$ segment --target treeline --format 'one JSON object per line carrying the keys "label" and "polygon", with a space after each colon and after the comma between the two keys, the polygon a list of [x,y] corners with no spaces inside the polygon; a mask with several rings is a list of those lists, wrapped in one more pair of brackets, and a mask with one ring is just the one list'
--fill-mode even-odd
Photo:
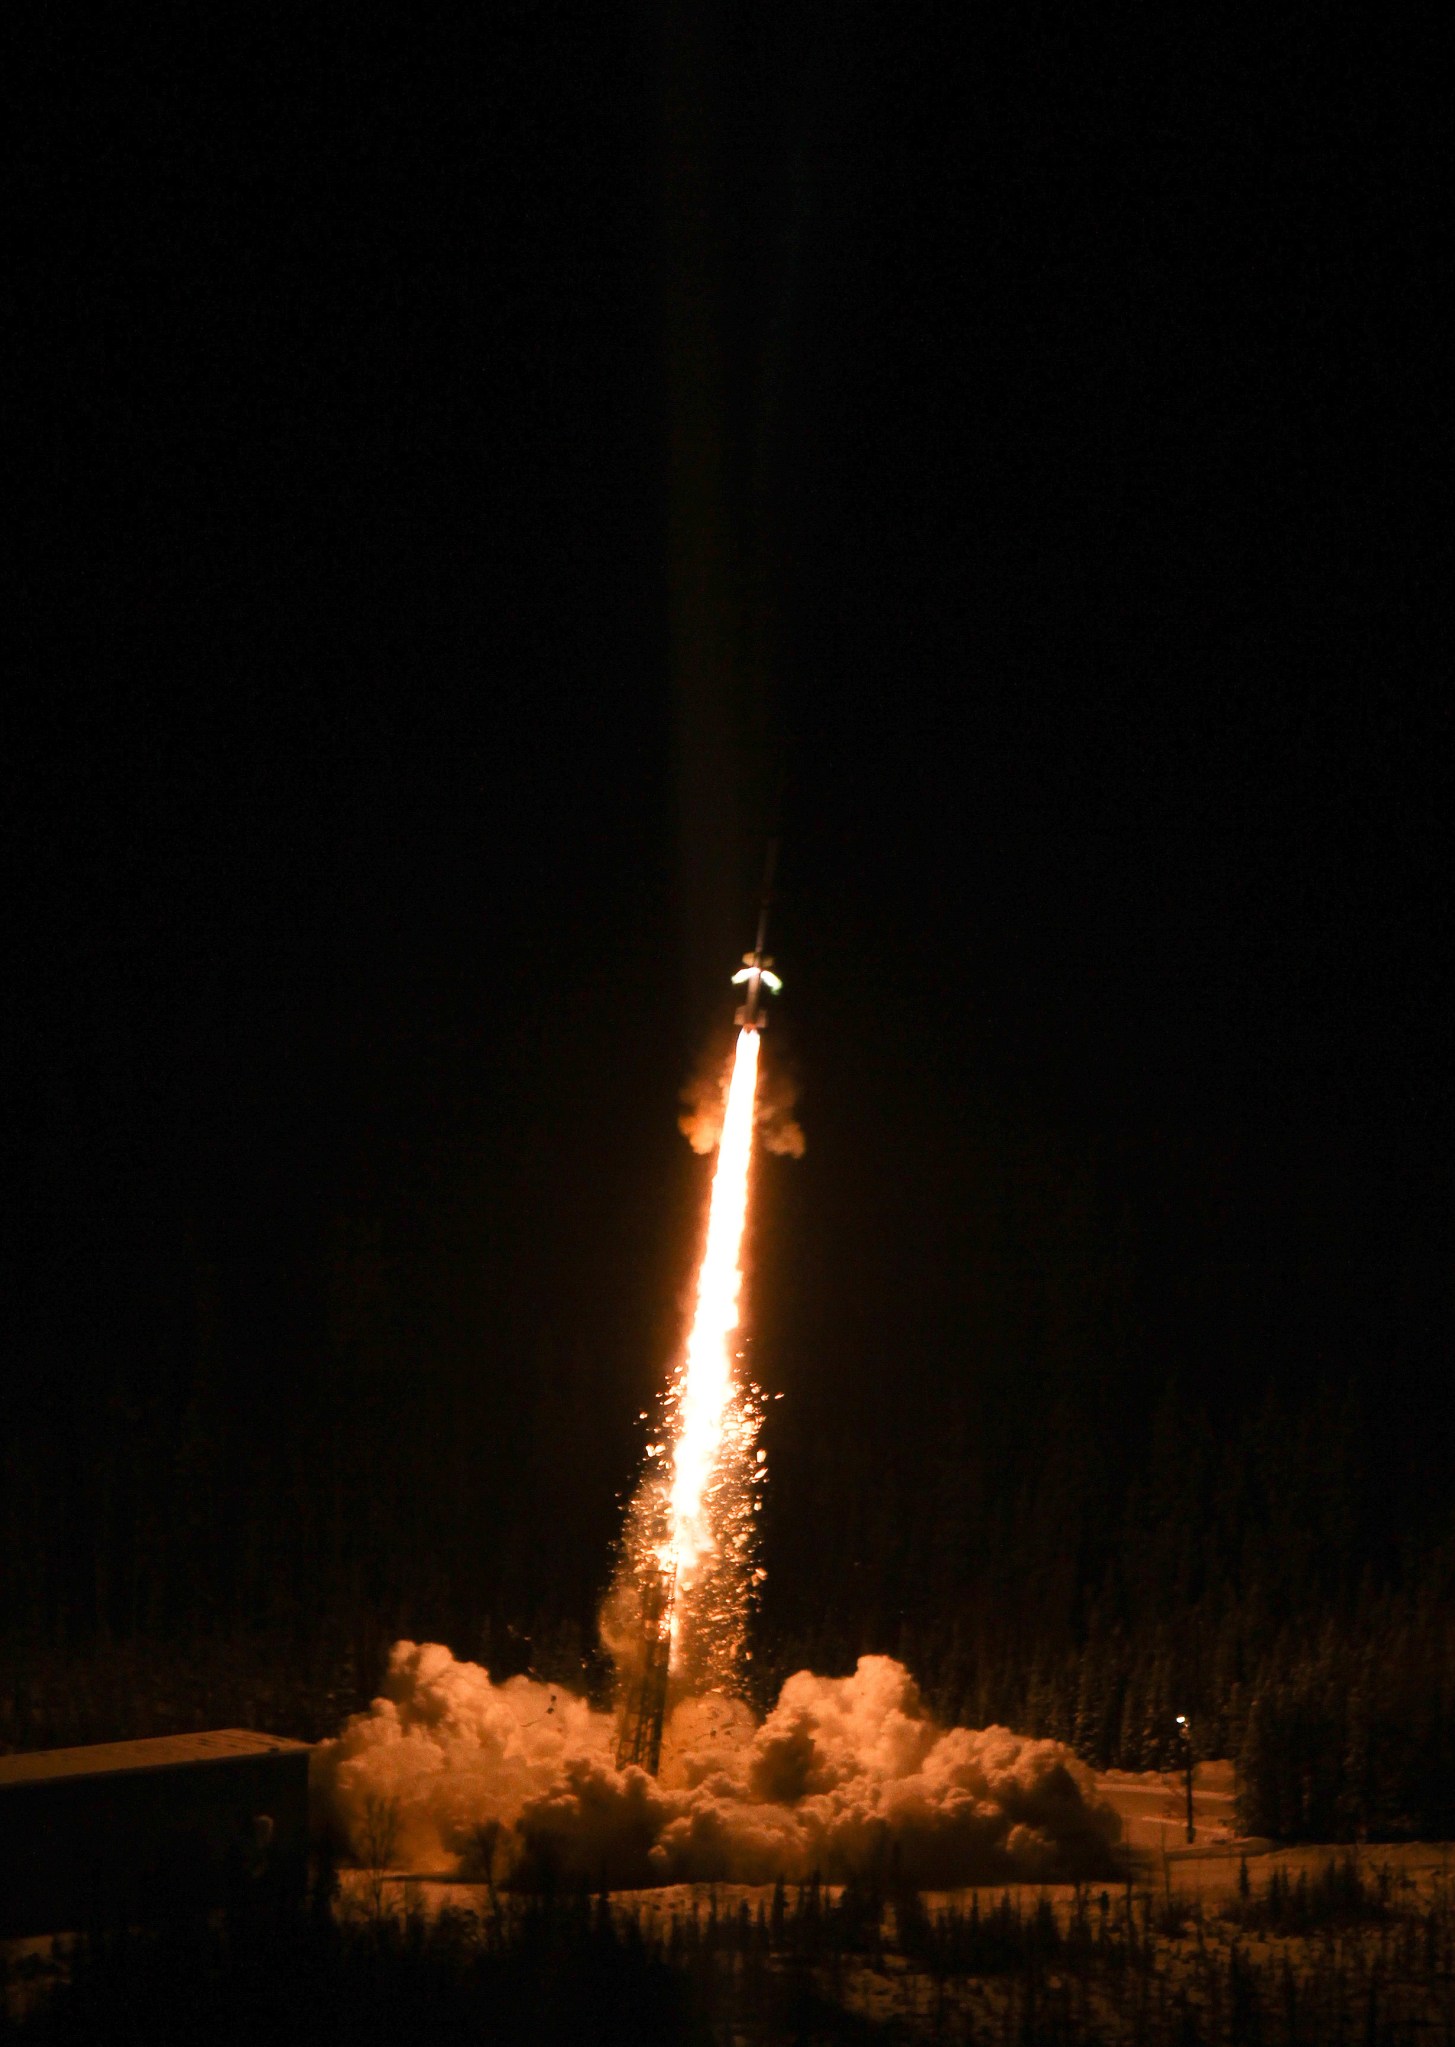
{"label": "treeline", "polygon": [[[281,1656],[291,1675],[316,1674],[321,1707],[372,1693],[389,1642],[402,1632],[445,1640],[507,1674],[543,1655],[581,1683],[593,1676],[594,1608],[619,1521],[615,1492],[631,1475],[638,1387],[601,1391],[617,1360],[498,1330],[496,1355],[484,1361],[414,1300],[394,1301],[378,1249],[341,1236],[330,1254],[336,1271],[322,1311],[296,1330],[210,1333],[218,1314],[205,1301],[191,1330],[152,1363],[123,1362],[73,1392],[59,1369],[12,1404],[0,1443],[0,1658],[38,1672],[68,1661],[122,1667],[130,1657],[217,1671],[231,1694],[250,1640]],[[258,1335],[261,1363],[249,1359],[247,1335]]]}
{"label": "treeline", "polygon": [[1064,1740],[1097,1768],[1170,1768],[1183,1761],[1182,1714],[1197,1756],[1235,1759],[1244,1829],[1280,1838],[1455,1837],[1455,1524],[1442,1447],[1430,1431],[1401,1440],[1350,1391],[1274,1398],[1215,1427],[1206,1410],[1170,1389],[1148,1421],[1101,1413],[1074,1399],[1039,1412],[988,1404],[975,1423],[950,1420],[940,1443],[903,1454],[892,1414],[841,1435],[812,1466],[818,1481],[770,1501],[768,1552],[796,1556],[764,1610],[762,1694],[795,1662],[840,1669],[865,1650],[892,1649],[916,1672],[942,1715],[978,1726],[995,1720]]}
{"label": "treeline", "polygon": [[[1351,1391],[1284,1394],[1224,1414],[1172,1387],[1154,1404],[981,1378],[953,1401],[894,1396],[893,1377],[770,1406],[762,1559],[768,1570],[747,1679],[762,1704],[792,1667],[844,1670],[865,1650],[901,1655],[944,1716],[977,1725],[996,1720],[1063,1739],[1097,1767],[1166,1768],[1182,1758],[1175,1716],[1187,1715],[1196,1753],[1236,1759],[1246,1829],[1282,1838],[1455,1837],[1455,1544],[1447,1462],[1435,1425],[1417,1428]],[[509,1370],[418,1382],[388,1369],[384,1351],[340,1342],[327,1369],[254,1401],[245,1382],[201,1371],[180,1388],[116,1382],[108,1398],[76,1411],[35,1402],[0,1446],[0,1745],[24,1748],[240,1720],[314,1738],[373,1694],[389,1642],[400,1634],[441,1639],[502,1675],[521,1669],[598,1691],[607,1682],[593,1632],[633,1453],[630,1418],[602,1358],[540,1347]]]}
{"label": "treeline", "polygon": [[782,2042],[1017,2040],[1030,2047],[1137,2041],[1144,2047],[1282,2047],[1358,2037],[1372,2046],[1450,2034],[1455,1915],[1449,1890],[1397,1892],[1387,1870],[1371,1878],[1352,1858],[1291,1882],[1282,1869],[1216,1913],[1172,1891],[1077,1888],[1071,1900],[1011,1893],[935,1906],[890,1873],[828,1889],[815,1878],[750,1900],[711,1889],[666,1913],[585,1890],[490,1896],[488,1907],[427,1912],[408,1888],[383,1881],[341,1896],[323,1865],[303,1901],[242,1888],[222,1913],[187,1912],[145,1929],[92,1928],[53,1956],[0,1957],[0,2036],[20,2042],[301,2040],[412,2035],[576,2043]]}

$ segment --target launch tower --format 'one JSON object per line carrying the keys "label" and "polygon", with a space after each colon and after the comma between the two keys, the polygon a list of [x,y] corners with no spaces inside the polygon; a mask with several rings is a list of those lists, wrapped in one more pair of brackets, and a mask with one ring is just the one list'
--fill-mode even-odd
{"label": "launch tower", "polygon": [[659,1770],[670,1660],[676,1569],[653,1571],[643,1592],[642,1662],[639,1674],[627,1690],[618,1735],[616,1765],[619,1770],[633,1763],[655,1776]]}

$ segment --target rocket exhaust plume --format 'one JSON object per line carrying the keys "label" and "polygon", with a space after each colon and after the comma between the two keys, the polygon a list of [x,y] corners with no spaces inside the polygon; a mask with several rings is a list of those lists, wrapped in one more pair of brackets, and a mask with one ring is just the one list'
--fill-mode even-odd
{"label": "rocket exhaust plume", "polygon": [[682,1367],[670,1397],[676,1425],[670,1464],[670,1528],[657,1560],[664,1571],[675,1568],[684,1595],[690,1592],[698,1560],[713,1547],[710,1514],[713,1482],[725,1445],[725,1426],[736,1386],[731,1342],[739,1322],[742,1246],[746,1217],[760,1039],[757,1031],[745,1027],[738,1035],[711,1198],[706,1243],[697,1281],[695,1312]]}
{"label": "rocket exhaust plume", "polygon": [[763,1454],[752,1457],[759,1419],[755,1386],[744,1391],[736,1369],[744,1239],[756,1123],[761,1032],[766,1023],[765,997],[782,989],[764,947],[777,847],[769,844],[755,945],[731,980],[743,995],[736,1017],[739,1030],[726,1080],[704,1248],[695,1281],[692,1317],[681,1363],[666,1397],[664,1440],[648,1447],[648,1458],[663,1458],[640,1485],[628,1514],[623,1567],[603,1615],[603,1635],[617,1662],[623,1699],[616,1754],[619,1769],[634,1763],[657,1775],[670,1683],[684,1680],[697,1692],[731,1690],[745,1630],[754,1482],[762,1475]]}
{"label": "rocket exhaust plume", "polygon": [[634,1762],[657,1774],[669,1681],[689,1667],[698,1686],[729,1683],[743,1628],[757,1406],[737,1376],[735,1339],[740,1317],[743,1247],[753,1144],[761,1030],[748,1022],[738,1032],[727,1089],[703,1252],[696,1278],[692,1318],[681,1364],[665,1400],[665,1441],[649,1446],[649,1455],[663,1459],[660,1478],[650,1471],[629,1515],[625,1548],[639,1612],[623,1656],[623,1709],[617,1747],[618,1767]]}

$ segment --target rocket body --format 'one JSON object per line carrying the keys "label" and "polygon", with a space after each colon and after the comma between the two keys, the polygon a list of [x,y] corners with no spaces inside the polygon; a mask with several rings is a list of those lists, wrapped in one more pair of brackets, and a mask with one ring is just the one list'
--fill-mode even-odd
{"label": "rocket body", "polygon": [[781,980],[771,969],[771,959],[766,959],[759,953],[744,954],[744,966],[732,977],[734,985],[746,986],[746,998],[737,1011],[735,1021],[741,1029],[760,1030],[765,1027],[768,1019],[762,1004],[762,995],[765,988],[775,993],[781,989]]}
{"label": "rocket body", "polygon": [[732,976],[733,985],[745,988],[745,998],[736,1013],[735,1020],[740,1029],[759,1030],[765,1027],[768,1019],[763,1004],[763,990],[776,994],[781,990],[782,982],[772,970],[772,958],[765,952],[767,924],[778,842],[772,841],[768,848],[755,949],[744,954],[742,967]]}

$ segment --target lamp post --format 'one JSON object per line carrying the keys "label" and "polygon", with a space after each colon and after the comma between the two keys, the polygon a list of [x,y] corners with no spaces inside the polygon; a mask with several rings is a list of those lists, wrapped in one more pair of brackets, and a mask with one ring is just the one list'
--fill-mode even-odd
{"label": "lamp post", "polygon": [[1190,1727],[1187,1715],[1177,1714],[1176,1721],[1184,1753],[1186,1800],[1186,1840],[1191,1845],[1195,1839],[1193,1792],[1194,1786],[1194,1766]]}

